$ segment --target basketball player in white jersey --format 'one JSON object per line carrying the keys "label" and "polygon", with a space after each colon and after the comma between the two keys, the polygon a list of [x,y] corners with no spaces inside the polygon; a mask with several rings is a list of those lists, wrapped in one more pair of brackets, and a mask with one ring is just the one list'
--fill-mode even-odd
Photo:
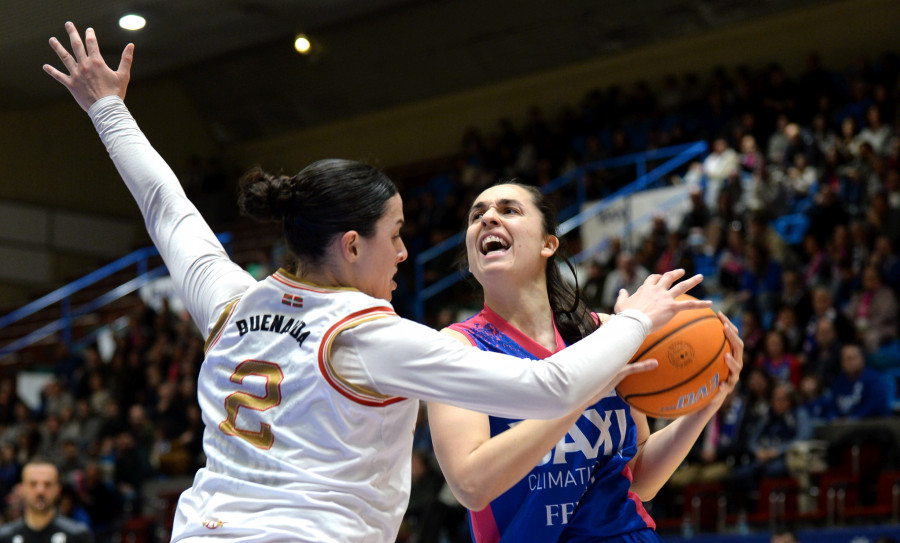
{"label": "basketball player in white jersey", "polygon": [[149,234],[162,255],[193,320],[208,334],[206,357],[199,376],[198,394],[205,425],[204,450],[209,460],[179,501],[172,540],[390,542],[394,541],[408,500],[412,435],[419,399],[434,400],[502,416],[539,419],[562,416],[625,376],[655,364],[625,365],[649,332],[665,324],[678,310],[710,306],[709,302],[676,302],[674,298],[701,282],[699,275],[674,285],[684,271],[658,276],[631,295],[623,291],[619,299],[620,313],[594,334],[545,360],[523,363],[519,358],[467,348],[448,336],[395,315],[390,304],[397,265],[408,257],[399,233],[403,223],[402,202],[394,184],[385,175],[361,163],[343,160],[319,160],[292,177],[274,177],[256,169],[243,178],[240,205],[249,216],[282,222],[286,243],[299,265],[293,270],[280,270],[259,283],[232,261],[185,194],[173,172],[145,139],[123,102],[130,74],[134,45],[126,46],[116,72],[105,66],[93,30],[87,29],[84,42],[72,23],[66,23],[72,54],[53,37],[50,42],[67,73],[45,64],[44,70],[66,87],[89,116],[143,214]]}

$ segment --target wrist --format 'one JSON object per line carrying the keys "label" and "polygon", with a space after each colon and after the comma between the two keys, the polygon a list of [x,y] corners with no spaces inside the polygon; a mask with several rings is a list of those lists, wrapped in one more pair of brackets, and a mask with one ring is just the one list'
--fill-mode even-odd
{"label": "wrist", "polygon": [[632,319],[640,323],[645,336],[651,332],[653,324],[650,318],[646,314],[639,310],[630,308],[617,313],[616,317],[623,317]]}

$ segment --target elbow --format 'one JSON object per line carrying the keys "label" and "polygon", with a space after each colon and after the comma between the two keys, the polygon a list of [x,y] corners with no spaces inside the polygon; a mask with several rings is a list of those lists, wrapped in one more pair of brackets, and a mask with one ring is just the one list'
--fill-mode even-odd
{"label": "elbow", "polygon": [[632,484],[630,491],[634,493],[640,500],[642,502],[647,502],[651,500],[656,496],[659,489],[657,488],[650,488],[645,485],[637,484]]}
{"label": "elbow", "polygon": [[455,484],[450,484],[451,491],[460,503],[462,505],[469,510],[474,511],[480,511],[489,506],[491,502],[496,496],[491,495],[485,487],[474,482],[462,482]]}
{"label": "elbow", "polygon": [[469,510],[476,512],[480,511],[488,507],[492,501],[489,496],[482,494],[474,494],[467,497],[465,502],[461,501],[460,503]]}

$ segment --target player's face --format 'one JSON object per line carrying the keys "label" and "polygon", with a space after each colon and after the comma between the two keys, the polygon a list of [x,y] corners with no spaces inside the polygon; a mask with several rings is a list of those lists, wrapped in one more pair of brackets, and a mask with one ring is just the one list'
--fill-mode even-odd
{"label": "player's face", "polygon": [[469,212],[466,236],[468,267],[483,286],[486,280],[499,274],[507,279],[512,275],[525,278],[544,277],[547,259],[553,255],[557,246],[556,237],[545,235],[541,213],[527,191],[517,185],[497,185],[486,190],[477,197]]}
{"label": "player's face", "polygon": [[408,255],[404,244],[400,236],[400,230],[404,221],[401,196],[396,194],[386,203],[385,212],[376,224],[375,234],[370,238],[360,238],[360,257],[357,261],[359,284],[355,285],[357,289],[371,296],[391,301],[392,293],[397,286],[393,278],[397,271],[397,265],[406,259]]}
{"label": "player's face", "polygon": [[22,478],[22,491],[26,507],[31,511],[39,513],[44,512],[54,507],[60,491],[58,479],[58,472],[54,466],[45,464],[28,465],[23,471]]}

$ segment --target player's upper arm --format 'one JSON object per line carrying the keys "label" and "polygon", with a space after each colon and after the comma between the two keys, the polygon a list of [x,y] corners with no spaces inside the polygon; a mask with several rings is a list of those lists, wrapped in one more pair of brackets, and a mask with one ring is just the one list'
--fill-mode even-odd
{"label": "player's upper arm", "polygon": [[467,346],[472,346],[472,343],[466,335],[452,328],[446,327],[441,330],[441,332],[455,339],[461,343]]}

